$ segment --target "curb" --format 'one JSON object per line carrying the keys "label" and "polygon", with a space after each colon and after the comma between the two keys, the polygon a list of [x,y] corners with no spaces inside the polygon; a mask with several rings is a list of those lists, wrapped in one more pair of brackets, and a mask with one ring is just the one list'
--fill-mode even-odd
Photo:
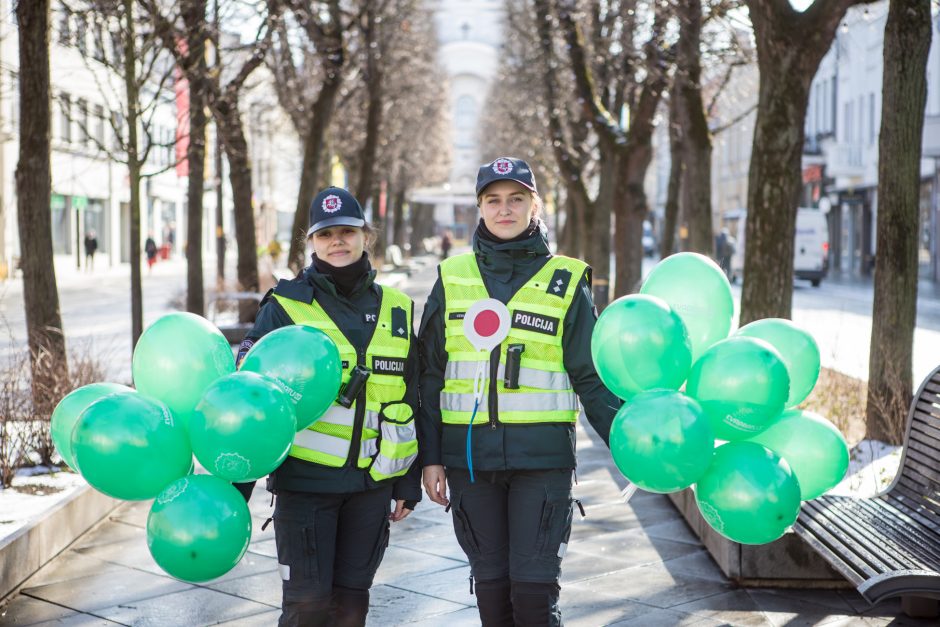
{"label": "curb", "polygon": [[0,601],[5,599],[44,565],[69,546],[94,525],[111,513],[122,501],[106,496],[86,484],[77,488],[73,494],[14,533],[0,542]]}

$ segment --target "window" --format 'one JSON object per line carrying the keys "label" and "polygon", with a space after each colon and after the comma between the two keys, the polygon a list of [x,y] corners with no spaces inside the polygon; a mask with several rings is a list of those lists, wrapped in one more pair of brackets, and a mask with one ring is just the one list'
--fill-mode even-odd
{"label": "window", "polygon": [[59,37],[59,43],[64,46],[71,46],[71,16],[68,8],[63,5],[60,10],[61,12],[59,23],[59,29],[58,33]]}
{"label": "window", "polygon": [[70,95],[66,93],[62,93],[60,97],[60,136],[63,142],[70,143],[72,138],[71,129],[71,104]]}
{"label": "window", "polygon": [[112,57],[114,66],[121,66],[123,63],[123,42],[119,32],[111,32],[110,35],[112,51]]}
{"label": "window", "polygon": [[99,150],[103,149],[105,140],[104,141],[105,133],[105,120],[103,107],[100,105],[95,105],[94,109],[95,123],[95,137],[97,144],[95,148]]}
{"label": "window", "polygon": [[844,105],[844,128],[843,139],[846,143],[850,143],[853,139],[852,135],[853,131],[853,102],[846,102]]}
{"label": "window", "polygon": [[122,152],[124,148],[123,142],[124,132],[124,119],[121,113],[117,112],[112,112],[112,122],[114,135],[113,136],[114,141],[113,143],[113,147],[116,152]]}
{"label": "window", "polygon": [[865,117],[865,109],[864,96],[859,95],[858,99],[857,120],[858,130],[856,140],[858,144],[863,144],[865,135],[864,131]]}
{"label": "window", "polygon": [[873,92],[869,94],[869,145],[874,144],[875,140],[875,130],[876,126],[875,117],[875,95]]}
{"label": "window", "polygon": [[829,91],[830,111],[830,120],[829,129],[834,135],[836,131],[837,107],[838,100],[837,95],[837,85],[836,78],[834,75],[831,80],[831,86]]}
{"label": "window", "polygon": [[103,26],[101,22],[96,20],[94,25],[93,34],[93,53],[94,59],[102,63],[106,60],[105,56]]}
{"label": "window", "polygon": [[87,18],[83,15],[76,15],[75,44],[79,51],[83,56],[87,54]]}
{"label": "window", "polygon": [[78,129],[79,144],[83,146],[90,144],[90,135],[88,115],[88,103],[83,99],[78,99],[76,102]]}

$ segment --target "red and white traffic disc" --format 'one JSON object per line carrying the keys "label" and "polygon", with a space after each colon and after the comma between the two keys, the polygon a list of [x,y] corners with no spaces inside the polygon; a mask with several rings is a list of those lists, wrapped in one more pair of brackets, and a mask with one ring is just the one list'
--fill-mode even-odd
{"label": "red and white traffic disc", "polygon": [[500,301],[491,298],[478,301],[469,307],[464,317],[463,326],[466,337],[477,350],[491,350],[500,344],[508,334],[510,326],[510,314],[508,308]]}

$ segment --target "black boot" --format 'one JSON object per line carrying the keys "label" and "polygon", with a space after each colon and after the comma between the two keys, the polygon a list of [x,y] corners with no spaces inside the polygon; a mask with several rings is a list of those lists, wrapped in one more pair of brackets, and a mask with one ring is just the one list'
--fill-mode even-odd
{"label": "black boot", "polygon": [[561,627],[562,623],[560,610],[558,603],[560,588],[557,582],[545,583],[519,582],[513,581],[511,585],[511,600],[515,627]]}
{"label": "black boot", "polygon": [[503,579],[477,582],[475,588],[479,613],[483,627],[514,627],[513,614],[513,607],[511,599],[511,585],[508,577]]}
{"label": "black boot", "polygon": [[332,625],[336,627],[364,627],[369,607],[369,590],[345,588],[334,586],[332,592]]}

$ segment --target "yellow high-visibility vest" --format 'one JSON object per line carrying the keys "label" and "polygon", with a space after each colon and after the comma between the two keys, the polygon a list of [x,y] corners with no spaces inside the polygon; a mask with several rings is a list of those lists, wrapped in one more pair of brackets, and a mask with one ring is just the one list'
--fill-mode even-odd
{"label": "yellow high-visibility vest", "polygon": [[[552,256],[544,266],[518,290],[507,304],[510,314],[510,332],[499,348],[499,365],[496,377],[498,420],[505,423],[575,422],[580,412],[580,405],[564,367],[562,343],[564,320],[573,300],[578,284],[588,265],[581,261],[563,256]],[[463,325],[464,312],[474,303],[489,297],[473,252],[444,260],[439,267],[445,294],[445,349],[448,357],[441,399],[442,421],[448,424],[469,424],[474,405],[473,381],[479,362],[490,362],[490,353],[476,350],[465,336]],[[506,389],[504,382],[507,347],[523,344],[518,389]],[[489,421],[489,401],[484,395],[473,422],[483,424]],[[486,385],[487,395],[492,387]]]}
{"label": "yellow high-visibility vest", "polygon": [[[315,327],[327,334],[337,346],[343,366],[342,384],[348,383],[351,371],[358,363],[372,369],[365,387],[365,405],[361,408],[358,398],[349,409],[335,402],[324,415],[309,427],[297,433],[288,455],[304,460],[333,467],[343,467],[350,455],[350,447],[357,429],[361,432],[356,464],[360,468],[368,468],[373,479],[382,480],[405,474],[417,456],[417,442],[413,409],[403,401],[406,390],[405,374],[411,339],[412,319],[412,300],[394,288],[381,287],[381,302],[376,327],[361,362],[357,360],[356,349],[316,300],[306,303],[275,294],[275,298],[295,324],[303,324]],[[393,316],[394,309],[404,310],[405,315]],[[393,324],[395,318],[404,319],[405,323]],[[357,415],[362,417],[357,427]]]}

